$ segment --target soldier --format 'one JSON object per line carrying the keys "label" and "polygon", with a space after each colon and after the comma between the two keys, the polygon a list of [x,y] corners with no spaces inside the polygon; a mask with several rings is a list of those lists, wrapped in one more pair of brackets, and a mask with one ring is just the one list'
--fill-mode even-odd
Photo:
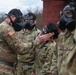
{"label": "soldier", "polygon": [[58,75],[76,75],[76,38],[75,34],[76,34],[75,32],[76,28],[75,15],[75,11],[74,7],[72,7],[69,5],[65,6],[65,8],[63,10],[61,14],[61,18],[59,22],[58,21],[58,26],[62,31],[62,32],[59,36],[57,45],[58,57],[58,65],[57,63],[58,69]]}
{"label": "soldier", "polygon": [[[18,60],[17,71],[17,75],[32,75],[30,74],[35,72],[35,64],[34,66],[35,60],[35,53],[36,53],[33,47],[32,48],[28,50],[27,48],[26,50],[26,54],[22,55],[18,55]],[[34,14],[30,12],[28,13],[24,16],[25,23],[26,21],[25,29],[23,29],[23,30],[19,32],[19,37],[17,38],[21,39],[22,42],[27,43],[33,41],[40,32],[40,31],[36,26],[36,21],[37,23],[36,18],[35,14]]]}
{"label": "soldier", "polygon": [[56,75],[57,73],[57,61],[56,48],[56,42],[55,41],[58,37],[59,31],[58,33],[58,28],[52,23],[50,24],[49,24],[45,27],[44,27],[43,31],[44,29],[45,33],[49,31],[50,30],[51,37],[50,35],[50,38],[47,40],[48,41],[40,45],[36,48],[36,53],[37,51],[36,57],[37,61],[36,59],[36,71],[37,75]]}
{"label": "soldier", "polygon": [[12,72],[15,70],[14,67],[17,62],[17,53],[23,55],[21,54],[25,54],[26,53],[26,49],[28,49],[28,50],[33,47],[42,42],[47,41],[45,40],[49,38],[47,37],[50,37],[50,34],[45,35],[41,36],[40,33],[36,38],[36,40],[33,40],[33,41],[26,44],[27,43],[23,43],[18,39],[17,38],[17,32],[21,30],[23,27],[22,23],[23,25],[23,21],[22,12],[18,9],[12,9],[7,15],[6,19],[0,24],[0,75],[16,75]]}

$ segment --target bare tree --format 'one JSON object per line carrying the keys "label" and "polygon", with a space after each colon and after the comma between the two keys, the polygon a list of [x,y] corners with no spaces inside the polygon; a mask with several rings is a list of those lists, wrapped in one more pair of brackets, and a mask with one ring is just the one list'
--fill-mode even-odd
{"label": "bare tree", "polygon": [[5,13],[0,13],[0,23],[4,20],[6,16]]}
{"label": "bare tree", "polygon": [[[31,6],[28,10],[27,8],[27,12],[31,12],[35,14],[37,18],[37,27],[40,29],[42,29],[42,9],[40,10],[38,6],[33,12]],[[6,16],[5,17],[5,13],[0,13],[0,23],[4,20]],[[25,13],[24,15],[26,15]]]}
{"label": "bare tree", "polygon": [[42,10],[39,10],[38,6],[36,10],[35,11],[35,12],[37,19],[37,27],[40,29],[42,29]]}

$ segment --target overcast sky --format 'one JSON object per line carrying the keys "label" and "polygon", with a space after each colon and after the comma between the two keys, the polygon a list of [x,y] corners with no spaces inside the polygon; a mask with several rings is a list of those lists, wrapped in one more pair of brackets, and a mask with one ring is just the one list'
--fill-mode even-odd
{"label": "overcast sky", "polygon": [[43,7],[43,1],[41,0],[0,0],[0,12],[8,13],[9,11],[10,10],[14,8],[15,8],[21,9],[22,12],[26,12],[28,10],[26,9],[31,9],[33,11],[37,8],[42,9]]}

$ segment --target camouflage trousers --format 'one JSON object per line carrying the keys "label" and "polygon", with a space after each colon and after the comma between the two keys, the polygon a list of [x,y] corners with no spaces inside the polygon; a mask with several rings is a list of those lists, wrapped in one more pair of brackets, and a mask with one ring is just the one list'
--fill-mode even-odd
{"label": "camouflage trousers", "polygon": [[0,75],[15,75],[14,72],[14,68],[3,64],[0,64]]}
{"label": "camouflage trousers", "polygon": [[18,63],[16,70],[16,74],[19,75],[36,75],[35,72],[35,65],[34,64],[30,65],[21,63]]}

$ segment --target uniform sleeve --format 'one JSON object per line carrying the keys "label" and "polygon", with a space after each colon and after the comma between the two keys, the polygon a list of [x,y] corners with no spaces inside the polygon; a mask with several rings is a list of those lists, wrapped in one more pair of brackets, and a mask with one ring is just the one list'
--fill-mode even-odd
{"label": "uniform sleeve", "polygon": [[76,45],[71,52],[69,54],[67,58],[66,65],[67,63],[67,70],[68,70],[70,75],[73,74],[71,75],[76,75]]}
{"label": "uniform sleeve", "polygon": [[36,32],[35,30],[36,37],[35,35],[35,40],[33,40],[33,44],[36,46],[38,46],[40,43],[39,39],[37,37],[40,32],[40,30],[38,28]]}
{"label": "uniform sleeve", "polygon": [[51,73],[55,75],[57,75],[57,52],[58,51],[54,50],[52,57],[51,69]]}
{"label": "uniform sleeve", "polygon": [[75,30],[74,34],[73,38],[74,36],[73,41],[72,47],[73,45],[72,51],[70,51],[67,57],[66,64],[68,72],[69,70],[69,75],[76,75],[76,30]]}
{"label": "uniform sleeve", "polygon": [[1,31],[2,32],[0,32],[3,40],[6,44],[7,42],[7,44],[10,48],[11,49],[13,50],[19,54],[25,54],[27,49],[27,52],[32,46],[32,42],[26,43],[22,43],[19,39],[18,40],[16,36],[18,35],[16,33],[11,26],[6,26],[8,27],[4,28],[2,26]]}

